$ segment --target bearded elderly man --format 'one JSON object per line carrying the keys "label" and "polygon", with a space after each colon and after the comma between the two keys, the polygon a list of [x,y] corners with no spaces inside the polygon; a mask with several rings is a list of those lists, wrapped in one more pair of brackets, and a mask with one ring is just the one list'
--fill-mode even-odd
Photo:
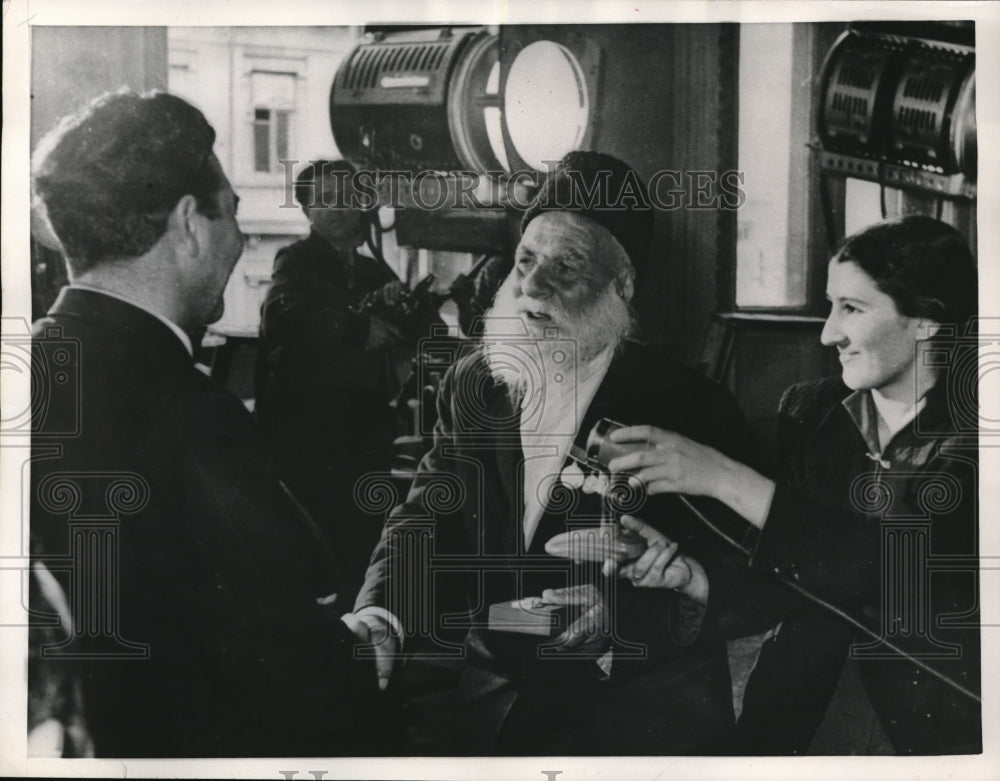
{"label": "bearded elderly man", "polygon": [[[391,514],[355,606],[355,617],[371,629],[381,686],[387,685],[397,661],[409,652],[449,654],[444,629],[466,615],[465,659],[456,707],[467,702],[472,710],[461,722],[486,726],[491,712],[501,723],[493,735],[477,735],[465,749],[473,753],[564,755],[691,754],[716,752],[734,718],[725,646],[698,633],[707,598],[702,572],[671,563],[667,589],[642,589],[645,579],[617,580],[599,565],[548,556],[544,546],[556,534],[602,520],[608,507],[590,478],[581,488],[568,456],[573,446],[584,447],[593,425],[602,418],[674,429],[729,453],[748,453],[748,429],[735,403],[724,389],[628,338],[634,326],[630,304],[648,254],[653,218],[642,182],[630,167],[609,155],[576,151],[560,161],[525,214],[514,266],[488,314],[483,344],[459,360],[441,383],[433,448],[423,460],[406,502]],[[490,605],[525,599],[570,606],[581,616],[554,642],[489,624]],[[710,567],[724,555],[672,497],[652,497],[632,510]]]}

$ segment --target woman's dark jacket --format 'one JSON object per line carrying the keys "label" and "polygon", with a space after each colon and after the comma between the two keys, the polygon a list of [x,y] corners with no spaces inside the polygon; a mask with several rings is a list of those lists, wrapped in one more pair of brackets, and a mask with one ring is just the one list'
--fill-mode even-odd
{"label": "woman's dark jacket", "polygon": [[[977,409],[943,379],[930,391],[923,410],[879,454],[874,405],[868,391],[852,393],[837,377],[792,386],[783,396],[779,414],[779,444],[784,473],[751,560],[752,570],[795,583],[848,613],[878,634],[977,695],[980,685],[978,562],[978,468]],[[768,610],[783,619],[776,637],[766,642],[749,684],[740,721],[741,753],[796,753],[805,750],[826,709],[847,653],[859,661],[866,691],[888,737],[900,754],[976,753],[981,750],[981,711],[978,703],[881,644],[871,641],[831,612],[799,597],[790,587],[762,603],[745,590],[746,616],[765,623]]]}

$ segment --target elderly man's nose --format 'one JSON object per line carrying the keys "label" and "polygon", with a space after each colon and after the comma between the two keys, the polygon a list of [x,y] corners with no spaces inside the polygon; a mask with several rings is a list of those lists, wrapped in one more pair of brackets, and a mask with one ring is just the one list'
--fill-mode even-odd
{"label": "elderly man's nose", "polygon": [[537,298],[547,296],[552,292],[552,288],[549,267],[543,262],[539,262],[531,266],[521,279],[520,285],[523,293],[529,296]]}

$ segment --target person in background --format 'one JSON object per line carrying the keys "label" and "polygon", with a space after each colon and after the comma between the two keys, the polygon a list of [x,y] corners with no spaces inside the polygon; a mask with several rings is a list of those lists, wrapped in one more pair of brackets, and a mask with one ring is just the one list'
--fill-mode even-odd
{"label": "person in background", "polygon": [[[970,325],[977,308],[977,272],[974,257],[962,236],[947,224],[927,217],[911,216],[876,224],[846,239],[829,264],[826,294],[832,306],[820,339],[838,350],[843,374],[794,386],[783,395],[779,411],[779,445],[783,469],[777,481],[676,432],[644,427],[616,431],[611,438],[620,443],[651,442],[651,446],[612,461],[612,470],[631,473],[649,492],[715,496],[761,530],[749,563],[753,572],[789,580],[842,610],[950,680],[955,686],[855,629],[848,621],[786,587],[762,597],[761,591],[709,579],[713,595],[734,591],[715,604],[758,622],[757,630],[781,622],[772,638],[765,642],[747,688],[734,749],[737,753],[786,754],[815,750],[830,753],[948,754],[981,752],[980,669],[977,575],[978,565],[976,347]],[[662,565],[647,558],[634,565],[651,586],[663,585]],[[825,715],[850,734],[816,733]],[[934,559],[954,562],[952,566],[936,569]]]}
{"label": "person in background", "polygon": [[450,296],[455,300],[458,312],[458,319],[462,332],[466,337],[474,338],[482,335],[483,325],[482,319],[492,306],[497,292],[513,267],[513,257],[501,253],[481,259],[482,265],[475,274],[470,276],[460,275],[452,284],[449,290]]}
{"label": "person in background", "polygon": [[422,329],[437,315],[410,301],[407,288],[384,261],[360,253],[369,229],[369,216],[357,203],[353,166],[344,160],[311,162],[297,177],[294,196],[311,224],[309,236],[282,249],[276,255],[271,286],[262,307],[255,377],[255,410],[285,483],[338,548],[342,598],[352,600],[360,585],[371,552],[380,535],[383,518],[364,512],[355,499],[355,487],[360,476],[389,471],[396,420],[389,405],[399,388],[397,364],[406,365],[401,349],[414,343]]}
{"label": "person in background", "polygon": [[379,751],[390,737],[370,665],[355,661],[356,636],[340,621],[330,548],[287,497],[256,423],[238,399],[194,366],[190,334],[222,316],[224,288],[245,244],[236,217],[238,200],[213,150],[216,133],[199,110],[170,94],[122,92],[103,96],[60,123],[41,143],[34,158],[34,189],[68,262],[69,282],[45,318],[34,325],[31,495],[32,609],[59,621],[42,622],[29,664],[29,721],[47,741],[38,751],[106,757],[323,756]]}

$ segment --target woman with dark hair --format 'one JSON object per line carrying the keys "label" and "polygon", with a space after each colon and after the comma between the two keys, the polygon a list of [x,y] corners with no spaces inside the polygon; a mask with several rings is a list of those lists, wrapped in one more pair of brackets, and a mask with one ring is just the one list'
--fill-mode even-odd
{"label": "woman with dark hair", "polygon": [[[780,473],[776,481],[678,434],[645,427],[622,428],[611,440],[649,446],[611,461],[611,470],[631,472],[651,492],[710,496],[722,501],[759,529],[747,572],[707,571],[693,562],[662,553],[673,546],[633,518],[624,522],[650,539],[650,551],[621,572],[641,586],[686,588],[691,577],[706,581],[708,595],[706,626],[725,627],[733,638],[781,624],[764,644],[748,684],[737,730],[739,753],[785,754],[806,752],[826,711],[848,657],[856,661],[865,690],[837,718],[853,732],[846,743],[819,747],[829,753],[975,753],[981,751],[977,569],[977,455],[976,352],[967,330],[976,311],[977,267],[966,242],[954,228],[931,218],[914,216],[880,223],[848,238],[830,262],[826,292],[832,306],[820,340],[838,349],[843,375],[793,386],[782,397],[779,413]],[[845,615],[871,630],[862,633]],[[826,605],[801,594],[804,589]]]}

